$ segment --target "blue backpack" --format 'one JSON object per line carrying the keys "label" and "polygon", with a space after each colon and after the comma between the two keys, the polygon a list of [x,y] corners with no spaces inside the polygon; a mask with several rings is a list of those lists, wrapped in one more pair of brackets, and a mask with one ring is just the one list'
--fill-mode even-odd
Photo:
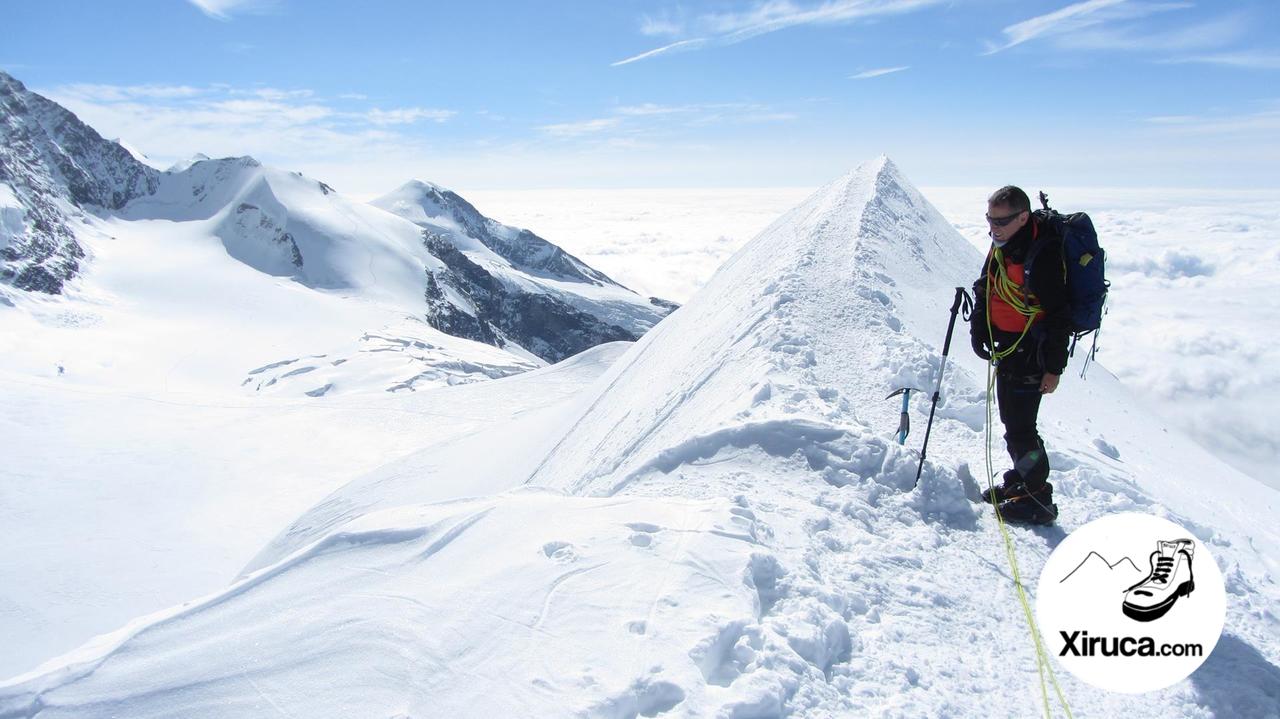
{"label": "blue backpack", "polygon": [[[1090,359],[1096,353],[1097,333],[1100,329],[1110,282],[1105,279],[1105,250],[1099,246],[1097,233],[1089,216],[1082,212],[1063,215],[1049,207],[1047,194],[1042,192],[1038,195],[1044,209],[1034,211],[1036,219],[1054,228],[1062,239],[1065,258],[1070,319],[1073,336],[1071,351],[1073,356],[1076,341],[1090,333],[1095,333],[1093,347],[1090,352]],[[1027,265],[1031,265],[1043,244],[1035,243],[1028,252]]]}

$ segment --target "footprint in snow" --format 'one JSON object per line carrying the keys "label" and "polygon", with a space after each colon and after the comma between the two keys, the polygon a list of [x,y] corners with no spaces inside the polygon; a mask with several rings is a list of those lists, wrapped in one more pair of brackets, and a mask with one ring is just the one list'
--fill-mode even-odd
{"label": "footprint in snow", "polygon": [[568,563],[576,561],[578,556],[573,545],[567,542],[561,541],[552,541],[543,545],[542,551],[547,558],[560,563]]}
{"label": "footprint in snow", "polygon": [[634,532],[630,537],[631,544],[638,547],[648,547],[652,545],[654,541],[653,535],[662,529],[658,526],[650,523],[640,522],[634,522],[625,525]]}

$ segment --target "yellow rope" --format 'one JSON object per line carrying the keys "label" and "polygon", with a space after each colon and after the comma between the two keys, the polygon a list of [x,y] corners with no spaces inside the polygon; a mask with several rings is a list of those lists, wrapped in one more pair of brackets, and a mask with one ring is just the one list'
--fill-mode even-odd
{"label": "yellow rope", "polygon": [[[991,276],[988,267],[987,280],[987,301],[985,305],[985,317],[989,339],[992,345],[987,367],[985,442],[985,455],[988,486],[992,493],[992,503],[1003,540],[1015,587],[1032,639],[1036,653],[1038,673],[1045,717],[1051,719],[1052,715],[1045,678],[1047,673],[1058,701],[1069,719],[1074,719],[1040,639],[1040,634],[1023,585],[1012,540],[994,496],[994,477],[991,447],[992,399],[995,387],[995,375],[993,369],[998,358],[995,351],[991,320]],[[1000,264],[1000,274],[1007,280],[1003,270],[1003,261],[998,247],[995,251],[995,257]],[[1028,329],[1034,317],[1033,313],[1028,319]],[[1019,337],[1018,343],[1027,332],[1024,327],[1023,335]],[[1012,305],[1022,313],[1018,305]],[[1011,350],[1017,346],[1016,342]]]}
{"label": "yellow rope", "polygon": [[[988,336],[991,340],[991,354],[994,363],[1014,353],[1019,345],[1042,310],[1041,305],[1028,303],[1020,285],[1008,277],[1003,255],[1001,248],[994,248],[986,269],[987,291],[986,305],[987,311]],[[991,291],[992,277],[990,265],[993,259],[996,265],[995,294],[1018,313],[1026,318],[1026,323],[1017,340],[1004,350],[996,351],[993,335],[990,329],[990,310],[992,295]]]}

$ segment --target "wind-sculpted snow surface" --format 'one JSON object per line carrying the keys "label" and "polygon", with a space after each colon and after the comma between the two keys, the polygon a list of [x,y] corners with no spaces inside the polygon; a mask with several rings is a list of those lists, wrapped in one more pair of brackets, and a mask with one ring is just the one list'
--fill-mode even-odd
{"label": "wind-sculpted snow surface", "polygon": [[[551,413],[512,418],[344,487],[277,538],[236,585],[222,594],[140,623],[0,688],[0,717],[121,715],[439,717],[640,717],[1032,716],[1041,708],[1035,657],[993,516],[976,498],[986,480],[983,458],[984,368],[955,342],[924,471],[916,485],[918,427],[908,447],[893,441],[899,406],[883,399],[895,387],[932,388],[954,287],[968,284],[980,259],[884,157],[824,188],[740,250],[692,300],[632,346],[585,390]],[[1035,577],[1066,531],[1118,510],[1169,516],[1214,548],[1229,591],[1227,635],[1199,673],[1166,691],[1140,696],[1107,694],[1057,673],[1075,716],[1273,716],[1280,697],[1276,569],[1275,492],[1245,478],[1152,421],[1101,366],[1080,383],[1073,371],[1045,405],[1043,424],[1062,515],[1056,528],[1011,528],[1023,577]],[[927,390],[910,409],[917,423],[928,413]]]}
{"label": "wind-sculpted snow surface", "polygon": [[[703,681],[701,671],[727,677],[742,657],[721,646],[720,617],[750,624],[760,599],[745,568],[757,543],[752,522],[735,513],[729,500],[601,500],[526,492],[376,513],[363,518],[217,594],[135,622],[64,659],[64,667],[48,674],[20,677],[0,687],[0,717],[212,717],[285,715],[313,717],[648,716],[704,704],[706,695],[736,693]],[[695,647],[698,657],[670,662]]]}

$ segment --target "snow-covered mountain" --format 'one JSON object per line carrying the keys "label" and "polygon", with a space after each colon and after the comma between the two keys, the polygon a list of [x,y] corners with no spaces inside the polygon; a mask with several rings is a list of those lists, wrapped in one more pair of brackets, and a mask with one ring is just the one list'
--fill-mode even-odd
{"label": "snow-covered mountain", "polygon": [[[1029,716],[1040,712],[1036,664],[993,517],[975,499],[984,469],[985,367],[954,345],[924,473],[913,486],[918,453],[893,441],[898,407],[882,397],[897,386],[931,387],[954,287],[967,285],[981,258],[883,157],[822,188],[735,254],[702,290],[579,391],[534,413],[524,406],[467,433],[425,445],[334,492],[278,535],[228,589],[139,620],[0,686],[0,717],[126,716],[585,716]],[[1115,378],[1096,366],[1085,383],[1068,374],[1042,414],[1062,515],[1058,528],[1011,528],[1024,578],[1036,575],[1064,533],[1096,517],[1129,510],[1169,516],[1212,547],[1229,589],[1226,633],[1202,669],[1167,691],[1140,696],[1103,693],[1057,672],[1075,716],[1270,716],[1280,701],[1275,510],[1279,494],[1233,471],[1136,407]],[[922,392],[911,409],[919,422],[929,409]]]}
{"label": "snow-covered mountain", "polygon": [[129,149],[101,137],[73,115],[0,72],[0,259],[0,280],[24,291],[59,294],[92,263],[95,232],[126,240],[140,228],[169,222],[174,233],[190,232],[216,238],[230,258],[269,276],[290,279],[305,287],[379,303],[419,317],[435,330],[505,349],[532,363],[554,362],[603,342],[636,339],[672,309],[672,304],[636,295],[537,235],[491,221],[455,193],[424,183],[412,182],[373,205],[349,201],[323,182],[262,165],[252,158],[194,159],[162,172],[139,161]]}
{"label": "snow-covered mountain", "polygon": [[119,209],[132,199],[155,191],[160,173],[136,160],[127,149],[103,138],[64,108],[32,92],[6,73],[0,71],[0,216],[0,281],[23,290],[57,294],[78,272],[85,253],[69,221],[86,209]]}
{"label": "snow-covered mountain", "polygon": [[428,252],[445,267],[429,271],[427,291],[431,324],[445,332],[492,344],[495,337],[509,338],[546,359],[557,361],[603,341],[633,340],[653,326],[657,319],[674,308],[674,304],[650,297],[647,305],[636,302],[636,294],[530,231],[507,226],[487,218],[457,194],[428,182],[412,181],[370,204],[407,219],[421,228]]}

